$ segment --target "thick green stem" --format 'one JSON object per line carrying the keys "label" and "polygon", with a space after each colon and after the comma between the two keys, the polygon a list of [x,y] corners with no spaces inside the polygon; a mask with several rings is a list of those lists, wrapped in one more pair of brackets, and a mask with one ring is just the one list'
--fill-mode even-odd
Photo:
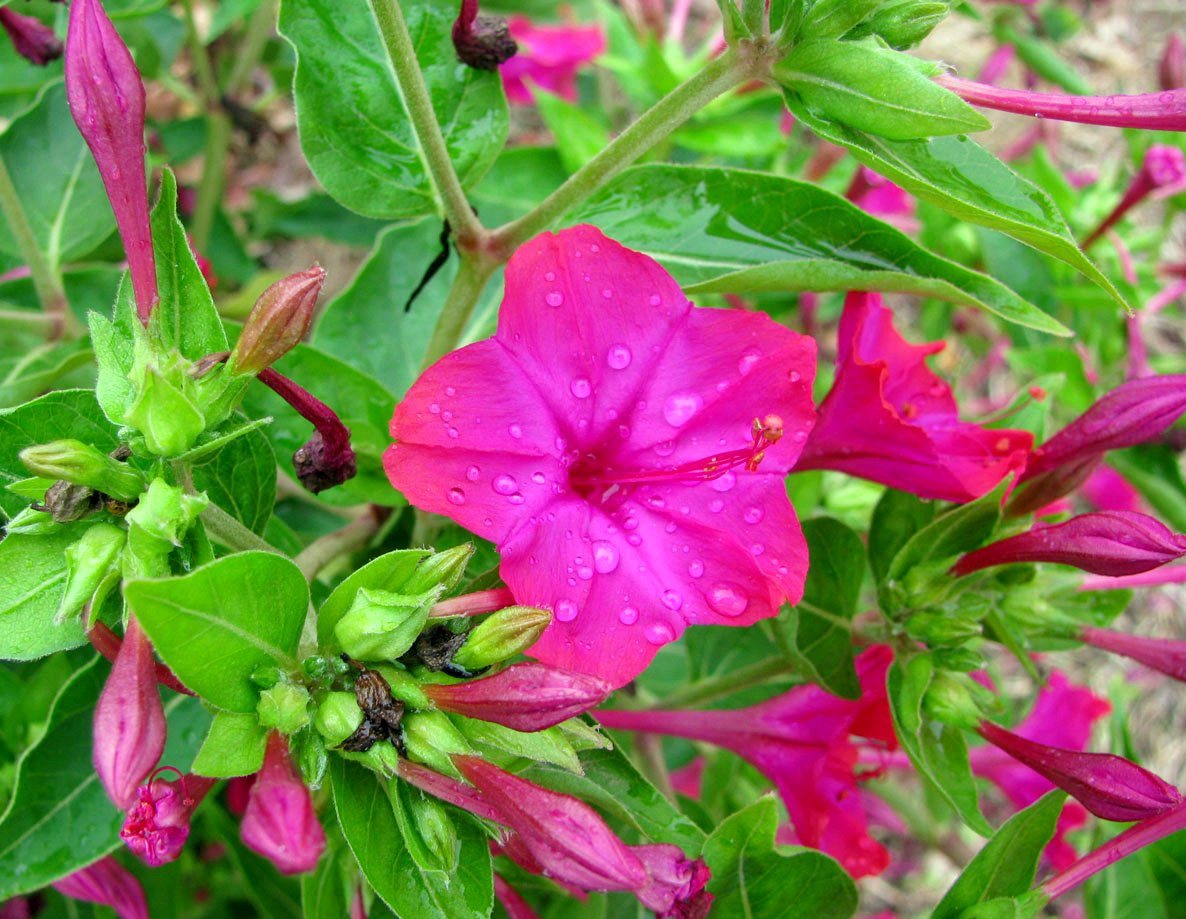
{"label": "thick green stem", "polygon": [[316,539],[297,555],[295,561],[308,580],[313,581],[318,573],[339,557],[365,547],[388,515],[387,509],[371,506],[367,512],[341,528]]}
{"label": "thick green stem", "polygon": [[221,104],[221,95],[212,62],[197,30],[191,0],[183,0],[187,31],[187,40],[200,94],[206,110],[206,140],[203,158],[203,175],[197,191],[195,206],[190,228],[194,246],[200,252],[207,247],[215,217],[224,190],[226,164],[231,136],[231,123]]}
{"label": "thick green stem", "polygon": [[487,262],[477,262],[463,254],[458,272],[450,289],[431,337],[424,365],[428,366],[450,351],[456,348],[482,291],[496,266]]}
{"label": "thick green stem", "polygon": [[783,658],[773,657],[738,669],[727,674],[707,679],[664,697],[654,708],[671,709],[699,706],[750,687],[762,684],[775,677],[788,675],[792,669],[790,663]]}
{"label": "thick green stem", "polygon": [[[209,536],[212,540],[234,551],[259,550],[282,554],[281,550],[272,545],[216,505],[209,503],[200,515]],[[192,492],[192,487],[186,490]]]}
{"label": "thick green stem", "polygon": [[50,333],[51,339],[58,339],[68,331],[75,331],[77,324],[70,312],[61,279],[55,268],[51,265],[39,245],[29,223],[17,191],[2,157],[0,157],[0,209],[14,237],[29,270],[36,294],[46,315],[52,322]]}
{"label": "thick green stem", "polygon": [[410,34],[397,0],[369,0],[419,143],[425,166],[439,196],[445,217],[463,249],[484,237],[485,231],[469,203],[452,163],[426,86],[424,82]]}
{"label": "thick green stem", "polygon": [[225,84],[225,93],[232,97],[242,89],[254,68],[258,64],[268,40],[273,33],[276,19],[275,0],[262,0],[247,24],[242,41],[239,44],[233,68]]}
{"label": "thick green stem", "polygon": [[660,100],[528,214],[493,231],[492,249],[506,256],[528,239],[546,229],[577,204],[589,197],[717,97],[760,73],[755,61],[761,60],[760,56],[742,55],[735,49],[730,49]]}

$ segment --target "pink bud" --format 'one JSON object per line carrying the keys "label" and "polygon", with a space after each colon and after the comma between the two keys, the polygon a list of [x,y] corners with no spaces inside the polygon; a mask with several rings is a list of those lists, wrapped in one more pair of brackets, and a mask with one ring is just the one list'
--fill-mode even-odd
{"label": "pink bud", "polygon": [[109,906],[122,919],[149,919],[149,914],[143,890],[135,877],[109,855],[86,867],[53,883],[53,887],[60,893],[72,899]]}
{"label": "pink bud", "polygon": [[163,752],[166,734],[166,720],[157,687],[155,662],[151,643],[140,627],[134,616],[130,616],[123,641],[96,707],[94,721],[93,761],[97,772],[109,796],[118,807],[125,810],[136,801],[138,787],[155,768]]}
{"label": "pink bud", "polygon": [[635,893],[641,903],[654,911],[658,916],[679,919],[701,919],[709,914],[713,897],[705,888],[712,875],[704,861],[687,859],[678,847],[668,844],[633,846],[633,852],[643,862],[648,874],[648,883]]}
{"label": "pink bud", "polygon": [[1130,210],[1155,191],[1172,192],[1181,188],[1186,179],[1186,154],[1176,147],[1154,144],[1147,150],[1141,168],[1133,178],[1127,190],[1115,207],[1084,240],[1082,247],[1086,249],[1112,227]]}
{"label": "pink bud", "polygon": [[1186,44],[1179,33],[1174,32],[1170,35],[1166,43],[1159,66],[1159,78],[1160,88],[1165,91],[1186,87]]}
{"label": "pink bud", "polygon": [[189,835],[191,815],[206,794],[215,783],[215,779],[179,774],[176,782],[154,777],[148,784],[138,788],[138,800],[128,810],[120,835],[130,850],[150,866],[155,867],[176,860]]}
{"label": "pink bud", "polygon": [[105,13],[99,0],[76,0],[71,5],[66,47],[65,75],[68,101],[75,121],[96,162],[114,212],[127,255],[139,317],[145,325],[158,296],[155,264],[149,221],[144,142],[145,95],[141,77],[129,51]]}
{"label": "pink bud", "polygon": [[1111,754],[1077,752],[1044,745],[1024,738],[988,722],[980,724],[979,733],[991,743],[1067,792],[1089,811],[1102,819],[1125,822],[1145,819],[1164,812],[1181,803],[1182,797],[1178,790],[1151,772],[1121,757]]}
{"label": "pink bud", "polygon": [[293,874],[312,871],[326,847],[326,837],[317,816],[308,790],[295,770],[291,761],[286,740],[276,731],[269,735],[264,762],[251,791],[241,825],[241,837],[247,847],[272,861],[282,873]]}
{"label": "pink bud", "polygon": [[62,56],[62,46],[51,29],[36,18],[20,14],[7,7],[0,9],[0,25],[8,34],[17,53],[40,67]]}
{"label": "pink bud", "polygon": [[1079,637],[1087,644],[1137,661],[1177,680],[1186,682],[1186,642],[1152,638],[1144,638],[1119,632],[1091,627],[1082,630]]}
{"label": "pink bud", "polygon": [[257,300],[244,325],[242,333],[232,354],[231,361],[237,371],[244,373],[256,373],[283,357],[303,339],[311,324],[317,300],[325,280],[325,271],[317,264],[309,269],[290,275],[269,286]]}
{"label": "pink bud", "polygon": [[1186,554],[1186,536],[1175,534],[1154,518],[1137,512],[1102,511],[1080,515],[1060,524],[1049,526],[1039,525],[1026,532],[996,542],[965,555],[952,567],[952,573],[961,576],[989,567],[1020,562],[1044,562],[1070,565],[1091,573],[1113,576],[1134,574],[1150,570]]}
{"label": "pink bud", "polygon": [[590,675],[559,669],[536,663],[520,663],[512,666],[492,676],[450,685],[424,685],[424,690],[431,700],[441,709],[527,732],[543,730],[595,707],[607,698],[612,690],[611,684]]}

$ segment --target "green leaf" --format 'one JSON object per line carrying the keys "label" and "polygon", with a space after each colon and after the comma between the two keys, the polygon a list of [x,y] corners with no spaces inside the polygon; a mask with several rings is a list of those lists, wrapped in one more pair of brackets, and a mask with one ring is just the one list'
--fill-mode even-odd
{"label": "green leaf", "polygon": [[894,556],[887,573],[887,580],[899,580],[913,568],[931,562],[956,556],[981,546],[992,533],[1000,519],[1001,498],[1007,483],[1002,483],[997,488],[973,502],[958,506],[942,514],[916,532]]}
{"label": "green leaf", "polygon": [[[50,390],[67,388],[71,379],[77,379],[79,384],[90,382],[93,353],[81,340],[54,344],[42,343],[26,351],[20,360],[0,378],[0,407],[16,406]],[[10,332],[6,329],[0,329],[0,336],[7,336]],[[86,372],[77,372],[84,367]]]}
{"label": "green leaf", "polygon": [[453,812],[460,842],[457,870],[452,873],[424,870],[417,866],[403,840],[386,792],[375,773],[339,757],[333,757],[330,767],[335,809],[344,835],[367,880],[387,905],[402,919],[419,919],[430,916],[446,919],[466,919],[489,915],[493,902],[491,861],[486,838],[471,819],[459,811]]}
{"label": "green leaf", "polygon": [[1056,334],[1067,334],[1063,326],[993,279],[926,251],[903,233],[834,194],[809,183],[761,173],[714,167],[647,165],[630,168],[581,208],[573,222],[591,222],[627,246],[645,251],[663,264],[691,292],[726,292],[871,289],[914,293],[986,309],[1008,320]]}
{"label": "green leaf", "polygon": [[868,554],[871,568],[878,582],[885,581],[893,560],[910,539],[934,518],[935,505],[905,492],[888,489],[875,506],[868,534]]}
{"label": "green leaf", "polygon": [[86,639],[80,616],[70,617],[60,623],[53,622],[66,587],[68,572],[64,551],[82,536],[87,526],[76,524],[57,528],[47,535],[9,534],[0,544],[0,659],[31,660],[84,644]]}
{"label": "green leaf", "polygon": [[908,660],[895,660],[888,673],[887,686],[895,733],[917,771],[932,783],[967,825],[977,833],[988,837],[993,830],[980,812],[976,784],[971,771],[966,743],[961,730],[955,727],[927,720],[923,712],[923,701],[934,674],[934,663],[928,654],[919,654]]}
{"label": "green leaf", "polygon": [[555,150],[541,147],[512,147],[503,151],[470,197],[486,226],[497,226],[523,216],[569,177]]}
{"label": "green leaf", "polygon": [[192,766],[192,771],[199,775],[217,778],[225,778],[249,775],[259,770],[263,762],[268,732],[260,725],[256,715],[227,712],[218,712],[214,716],[206,736]]}
{"label": "green leaf", "polygon": [[882,0],[816,0],[801,28],[802,33],[808,41],[818,39],[838,38],[871,16],[882,5]]}
{"label": "green leaf", "polygon": [[55,699],[44,736],[17,759],[14,795],[0,821],[0,900],[36,890],[88,864],[117,847],[123,816],[109,801],[91,762],[93,709],[110,668],[96,658],[72,674]]}
{"label": "green leaf", "polygon": [[[389,218],[416,216],[436,212],[434,190],[423,165],[422,154],[369,4],[318,0],[283,0],[278,26],[297,54],[294,88],[301,145],[311,169],[326,190],[344,205],[366,216]],[[508,112],[498,75],[458,64],[449,33],[457,11],[446,4],[419,0],[400,3],[453,165],[466,186],[476,183],[503,147],[508,129]]]}
{"label": "green leaf", "polygon": [[1049,196],[973,141],[963,136],[933,138],[928,140],[895,141],[862,132],[820,116],[789,94],[786,100],[795,117],[822,139],[848,149],[860,162],[919,197],[964,220],[1001,231],[1072,266],[1107,292],[1121,307],[1129,307],[1117,289],[1078,246],[1063,217]]}
{"label": "green leaf", "polygon": [[968,865],[935,909],[931,919],[958,919],[977,904],[1005,897],[1017,897],[1027,893],[1033,883],[1041,854],[1054,835],[1066,796],[1062,791],[1053,791],[1013,816],[997,831]]}
{"label": "green leaf", "polygon": [[341,919],[349,914],[349,906],[355,894],[353,878],[357,876],[357,869],[350,851],[339,833],[327,831],[328,841],[327,850],[314,870],[301,876],[301,900],[304,919]]}
{"label": "green leaf", "polygon": [[197,490],[206,492],[211,501],[256,533],[262,535],[271,516],[276,494],[276,459],[269,440],[261,430],[253,429],[243,436],[232,440],[212,455],[192,467],[194,484]]}
{"label": "green leaf", "polygon": [[139,322],[136,312],[133,289],[129,273],[125,272],[116,293],[113,318],[109,319],[98,311],[89,311],[87,318],[98,371],[94,395],[107,418],[114,424],[122,424],[135,396],[135,389],[130,378],[135,362],[135,353]]}
{"label": "green leaf", "polygon": [[6,490],[8,486],[29,476],[29,472],[19,460],[19,453],[28,446],[64,438],[74,438],[90,444],[106,452],[114,449],[119,443],[116,430],[104,417],[92,391],[79,389],[52,392],[15,408],[0,410],[0,509],[10,516],[26,506],[28,501]]}
{"label": "green leaf", "polygon": [[859,697],[860,687],[853,662],[851,619],[855,614],[866,567],[864,545],[856,532],[834,518],[822,517],[803,521],[803,531],[808,543],[811,562],[808,572],[802,602],[777,619],[776,629],[785,650],[801,673],[835,695],[852,699]]}
{"label": "green leaf", "polygon": [[405,584],[422,561],[430,555],[432,551],[425,549],[405,549],[387,553],[369,562],[342,581],[323,602],[318,612],[317,630],[319,646],[323,649],[337,648],[334,627],[351,606],[359,589],[366,589],[396,592]]}
{"label": "green leaf", "polygon": [[[106,238],[115,227],[114,217],[93,159],[70,115],[63,84],[50,86],[36,106],[11,123],[0,137],[0,156],[8,170],[38,246],[52,267],[83,256]],[[0,251],[24,260],[20,248],[7,221],[0,221]]]}
{"label": "green leaf", "polygon": [[536,90],[535,95],[537,109],[554,138],[556,150],[568,172],[575,172],[607,146],[611,140],[608,126],[590,110],[550,92]]}
{"label": "green leaf", "polygon": [[846,919],[856,912],[858,891],[852,880],[832,858],[819,852],[801,849],[784,853],[776,849],[774,840],[778,821],[777,807],[773,797],[765,796],[723,821],[705,841],[703,855],[712,873],[707,889],[714,895],[713,914],[748,919]]}
{"label": "green leaf", "polygon": [[260,691],[249,679],[256,668],[271,665],[292,669],[309,600],[308,585],[294,562],[274,553],[250,551],[224,557],[181,577],[134,581],[125,585],[125,597],[160,654],[182,683],[213,705],[233,712],[254,713]]}

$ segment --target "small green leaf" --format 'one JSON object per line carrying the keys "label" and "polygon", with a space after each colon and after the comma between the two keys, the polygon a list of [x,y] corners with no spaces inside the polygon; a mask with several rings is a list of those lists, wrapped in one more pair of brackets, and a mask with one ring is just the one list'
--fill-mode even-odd
{"label": "small green leaf", "polygon": [[259,691],[250,678],[253,671],[264,666],[296,667],[294,660],[309,600],[308,586],[299,568],[287,558],[268,552],[249,551],[227,556],[182,577],[132,581],[125,586],[125,597],[160,654],[184,685],[215,706],[233,712],[250,713],[256,710]]}
{"label": "small green leaf", "polygon": [[913,568],[931,562],[953,557],[980,547],[991,535],[1001,517],[1001,498],[1008,483],[1004,482],[991,492],[972,502],[958,506],[942,514],[916,532],[895,555],[887,573],[887,580],[899,580]]}
{"label": "small green leaf", "polygon": [[334,627],[350,608],[359,590],[364,589],[396,592],[405,584],[423,560],[433,554],[428,549],[404,549],[387,553],[369,562],[338,584],[322,604],[318,612],[318,641],[322,649],[336,649],[337,645],[334,633]]}
{"label": "small green leaf", "polygon": [[276,494],[276,458],[269,441],[262,431],[254,429],[230,442],[192,467],[195,488],[206,493],[210,500],[257,534],[263,535],[271,516]]}
{"label": "small green leaf", "polygon": [[800,30],[806,40],[838,38],[870,17],[882,4],[883,0],[816,0]]}
{"label": "small green leaf", "polygon": [[906,492],[888,489],[875,506],[868,534],[868,554],[871,568],[878,582],[884,581],[894,558],[910,539],[933,519],[935,511],[934,502],[928,502]]}
{"label": "small green leaf", "polygon": [[268,732],[260,725],[256,715],[217,711],[210,725],[209,731],[192,765],[192,771],[199,775],[217,778],[225,778],[249,775],[259,770],[263,762]]}
{"label": "small green leaf", "polygon": [[56,624],[55,616],[66,589],[68,574],[65,550],[84,534],[86,523],[58,527],[47,535],[10,534],[0,542],[0,659],[31,660],[84,644],[86,639],[81,619],[76,615]]}

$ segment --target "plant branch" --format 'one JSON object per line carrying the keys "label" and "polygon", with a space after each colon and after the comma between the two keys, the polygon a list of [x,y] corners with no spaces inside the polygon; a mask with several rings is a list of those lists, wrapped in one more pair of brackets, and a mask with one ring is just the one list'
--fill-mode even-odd
{"label": "plant branch", "polygon": [[750,687],[762,684],[777,676],[790,674],[791,670],[790,662],[780,657],[772,657],[738,669],[729,673],[703,680],[684,689],[665,696],[658,704],[650,707],[663,709],[686,708],[701,705]]}
{"label": "plant branch", "polygon": [[195,248],[200,252],[207,247],[216,213],[222,197],[225,179],[226,164],[231,136],[231,121],[221,105],[221,95],[212,62],[198,32],[191,0],[183,0],[188,44],[200,95],[206,111],[206,140],[203,156],[203,173],[198,188],[190,230]]}
{"label": "plant branch", "polygon": [[389,509],[371,505],[366,513],[342,527],[315,540],[297,555],[295,561],[308,580],[313,581],[319,573],[337,558],[366,546],[389,514]]}
{"label": "plant branch", "polygon": [[430,340],[422,370],[458,346],[480,295],[496,266],[486,262],[476,262],[463,253],[457,274],[448,293]]}
{"label": "plant branch", "polygon": [[211,539],[235,551],[260,550],[280,554],[285,554],[216,505],[211,503],[201,512],[201,518]]}
{"label": "plant branch", "polygon": [[262,0],[246,25],[244,36],[237,49],[237,55],[231,72],[225,83],[225,94],[232,97],[240,91],[250,76],[251,72],[258,63],[275,26],[276,10],[274,0]]}

